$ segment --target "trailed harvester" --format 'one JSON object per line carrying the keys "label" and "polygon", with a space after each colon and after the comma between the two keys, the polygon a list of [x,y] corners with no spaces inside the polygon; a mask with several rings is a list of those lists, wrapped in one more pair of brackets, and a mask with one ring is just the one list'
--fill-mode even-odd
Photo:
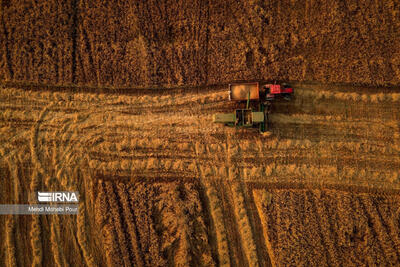
{"label": "trailed harvester", "polygon": [[[261,133],[268,129],[268,115],[270,111],[271,102],[275,99],[281,97],[289,101],[294,89],[287,85],[267,84],[263,85],[260,89],[260,85],[257,81],[252,83],[245,83],[229,84],[229,100],[232,101],[242,102],[247,101],[246,108],[237,109],[232,113],[222,113],[214,114],[213,122],[218,123],[222,123],[227,126],[245,128],[253,128],[258,127]],[[258,105],[258,110],[253,110],[250,106],[250,101],[256,102]]]}

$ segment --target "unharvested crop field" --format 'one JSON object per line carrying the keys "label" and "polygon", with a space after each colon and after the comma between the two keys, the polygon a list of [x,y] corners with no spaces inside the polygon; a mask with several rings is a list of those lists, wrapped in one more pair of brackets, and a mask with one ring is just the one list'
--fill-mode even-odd
{"label": "unharvested crop field", "polygon": [[12,266],[39,263],[44,265],[111,266],[135,265],[144,266],[186,265],[199,266],[226,265],[237,266],[300,265],[349,265],[400,264],[399,224],[400,164],[400,93],[388,88],[339,87],[297,83],[294,100],[274,102],[271,118],[271,135],[264,136],[255,131],[236,130],[212,124],[212,113],[234,109],[237,105],[227,101],[227,88],[223,86],[197,88],[158,90],[131,89],[128,94],[80,93],[71,88],[2,88],[0,92],[1,188],[0,203],[22,203],[28,199],[30,192],[40,190],[75,190],[80,192],[80,214],[76,216],[1,216],[1,227],[0,261]]}
{"label": "unharvested crop field", "polygon": [[68,84],[124,86],[141,85],[185,85],[225,83],[235,80],[273,79],[367,84],[374,85],[398,85],[400,81],[400,3],[396,0],[375,1],[297,0],[271,1],[254,0],[248,1],[227,0],[223,1],[201,0],[188,1],[156,0],[123,1],[109,0],[92,1],[86,0],[58,1],[2,0],[0,7],[0,80],[29,81],[56,84]]}
{"label": "unharvested crop field", "polygon": [[[80,212],[77,216],[44,215],[38,216],[0,215],[0,266],[377,266],[400,266],[400,6],[397,0],[375,1],[295,0],[273,1],[150,0],[128,1],[103,0],[99,1],[81,0],[61,1],[0,0],[0,204],[24,204],[36,202],[34,193],[38,191],[78,191]],[[293,100],[273,102],[270,133],[261,135],[256,131],[227,128],[212,123],[212,114],[219,112],[230,112],[243,105],[228,101],[228,84],[234,81],[276,81],[290,82],[295,92]]]}

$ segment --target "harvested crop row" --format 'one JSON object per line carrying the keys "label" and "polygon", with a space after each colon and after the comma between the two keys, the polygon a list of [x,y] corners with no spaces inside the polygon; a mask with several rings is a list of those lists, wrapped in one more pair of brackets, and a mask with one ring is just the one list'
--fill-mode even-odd
{"label": "harvested crop row", "polygon": [[50,232],[50,241],[55,264],[59,267],[66,266],[67,266],[67,264],[63,249],[60,245],[59,245],[61,241],[60,236],[59,221],[60,220],[53,220],[50,227],[51,228]]}
{"label": "harvested crop row", "polygon": [[273,216],[270,214],[267,216],[260,216],[260,214],[263,214],[263,208],[271,204],[272,196],[271,194],[264,190],[253,190],[253,195],[254,201],[257,211],[258,216],[260,219],[261,226],[264,242],[265,240],[265,247],[266,247],[269,259],[272,266],[277,266],[278,263],[276,258],[275,257],[270,238],[268,235],[268,230],[269,228],[268,221],[269,216]]}
{"label": "harvested crop row", "polygon": [[13,215],[9,215],[6,220],[5,231],[7,235],[6,236],[5,245],[6,243],[6,252],[7,258],[5,262],[5,266],[10,267],[17,266],[17,252],[15,242],[15,237],[16,219]]}
{"label": "harvested crop row", "polygon": [[239,183],[234,183],[232,187],[232,192],[233,196],[232,198],[234,202],[234,209],[239,230],[242,243],[244,248],[244,252],[247,258],[248,264],[251,266],[258,266],[260,265],[258,257],[255,243],[253,235],[253,230],[250,223],[246,208],[246,205],[243,193]]}
{"label": "harvested crop row", "polygon": [[76,220],[77,222],[77,240],[82,251],[83,257],[85,261],[85,265],[92,267],[96,266],[96,263],[92,253],[90,250],[90,245],[87,236],[89,230],[87,226],[87,211],[84,204],[82,203],[80,204],[79,205],[79,213]]}
{"label": "harvested crop row", "polygon": [[98,195],[95,208],[96,220],[100,228],[103,239],[104,245],[104,249],[106,252],[107,264],[111,266],[123,266],[123,259],[121,249],[119,245],[118,236],[115,228],[113,224],[113,219],[110,217],[112,216],[109,212],[110,208],[107,197],[107,193],[104,181],[99,181],[97,191],[98,191]]}
{"label": "harvested crop row", "polygon": [[206,188],[205,192],[210,206],[210,211],[214,226],[215,230],[218,253],[219,266],[230,266],[230,262],[228,241],[226,229],[224,223],[222,207],[221,202],[213,185],[205,180],[204,184]]}

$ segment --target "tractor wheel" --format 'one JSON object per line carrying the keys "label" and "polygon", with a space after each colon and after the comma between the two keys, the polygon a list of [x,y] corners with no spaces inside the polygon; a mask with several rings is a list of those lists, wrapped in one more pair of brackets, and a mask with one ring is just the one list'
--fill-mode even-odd
{"label": "tractor wheel", "polygon": [[264,107],[264,113],[268,113],[269,114],[271,109],[271,105],[272,105],[270,101],[266,101],[263,103]]}

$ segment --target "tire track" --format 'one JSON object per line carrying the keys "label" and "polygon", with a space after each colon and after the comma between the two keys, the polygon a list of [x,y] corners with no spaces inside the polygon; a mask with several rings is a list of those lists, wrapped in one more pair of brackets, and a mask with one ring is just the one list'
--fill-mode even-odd
{"label": "tire track", "polygon": [[[229,248],[227,235],[226,228],[224,224],[221,202],[213,185],[206,179],[203,171],[200,171],[205,189],[204,196],[204,204],[207,208],[208,212],[210,215],[211,227],[215,232],[215,242],[211,236],[210,238],[211,246],[218,255],[218,260],[214,261],[220,266],[231,266],[230,261],[229,252]],[[213,232],[212,230],[209,232]]]}
{"label": "tire track", "polygon": [[[83,202],[82,201],[80,205],[79,203],[79,213],[76,219],[77,227],[77,240],[79,245],[82,252],[83,258],[87,266],[92,267],[96,266],[96,263],[93,254],[90,250],[90,245],[87,238],[87,233],[89,232],[86,226],[87,224],[87,220],[86,222],[87,216],[87,211],[85,207]],[[85,194],[86,196],[86,191]]]}
{"label": "tire track", "polygon": [[[30,150],[31,158],[34,169],[31,178],[30,189],[33,193],[41,190],[42,183],[42,179],[44,175],[45,171],[43,167],[38,143],[39,137],[40,126],[48,112],[48,109],[54,104],[49,104],[51,105],[46,106],[39,115],[39,117],[34,127],[32,127],[31,134],[30,146]],[[33,215],[32,218],[30,234],[31,239],[31,243],[33,254],[32,266],[41,266],[43,258],[43,242],[42,238],[43,232],[41,218],[42,217]]]}
{"label": "tire track", "polygon": [[259,257],[257,254],[257,249],[254,238],[254,229],[252,229],[248,214],[246,202],[242,187],[241,186],[242,184],[238,181],[232,181],[231,188],[230,187],[233,202],[234,206],[233,206],[236,222],[239,226],[239,237],[241,241],[243,252],[247,259],[248,264],[251,266],[260,266]]}
{"label": "tire track", "polygon": [[245,188],[246,192],[245,195],[247,196],[246,200],[246,206],[249,214],[249,218],[251,227],[253,233],[253,237],[258,257],[260,266],[272,266],[270,256],[272,252],[269,252],[266,246],[262,239],[266,235],[259,235],[256,233],[263,233],[262,225],[259,214],[258,209],[255,203],[254,196],[251,191],[247,187]]}
{"label": "tire track", "polygon": [[[66,267],[70,266],[66,260],[62,246],[58,245],[61,243],[60,237],[60,233],[59,228],[55,225],[60,225],[60,222],[57,217],[57,219],[52,221],[50,224],[50,235],[51,251],[52,251],[55,264],[59,267]],[[59,215],[55,215],[53,216],[58,216]]]}
{"label": "tire track", "polygon": [[18,266],[17,255],[17,251],[15,239],[16,223],[16,219],[15,221],[14,215],[8,215],[6,219],[5,228],[6,237],[5,235],[6,253],[6,262],[4,263],[7,267],[11,267]]}

